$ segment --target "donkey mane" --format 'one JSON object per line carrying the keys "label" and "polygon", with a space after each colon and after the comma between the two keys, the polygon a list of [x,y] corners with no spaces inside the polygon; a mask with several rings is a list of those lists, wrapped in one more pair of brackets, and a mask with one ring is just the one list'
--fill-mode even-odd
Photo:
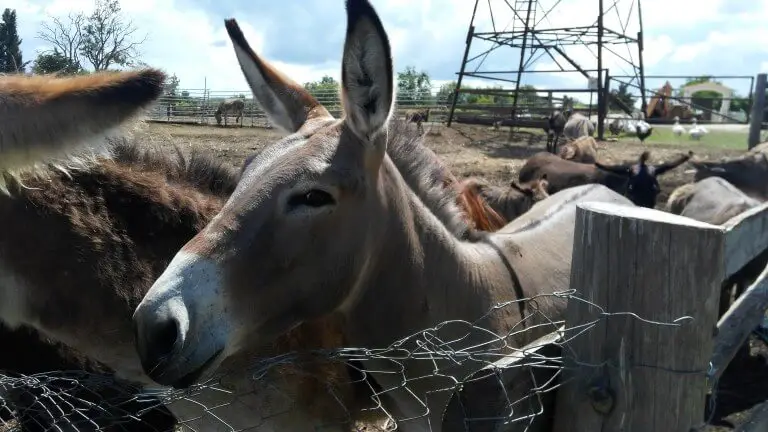
{"label": "donkey mane", "polygon": [[446,187],[446,181],[454,176],[448,171],[445,166],[436,164],[440,159],[433,151],[424,145],[423,135],[407,127],[407,123],[399,119],[392,118],[388,126],[388,134],[387,153],[406,183],[418,198],[446,227],[454,235],[458,238],[468,240],[478,240],[482,237],[481,232],[472,227],[467,221],[457,202],[459,191],[457,187]]}
{"label": "donkey mane", "polygon": [[146,177],[160,177],[173,184],[190,187],[200,192],[224,199],[228,198],[236,187],[240,179],[240,173],[235,169],[194,148],[186,157],[178,146],[174,145],[172,151],[165,150],[157,145],[150,145],[141,141],[124,137],[106,137],[104,146],[100,148],[91,148],[76,155],[70,155],[50,161],[46,164],[27,167],[13,172],[5,171],[1,172],[9,186],[21,190],[26,188],[25,183],[31,181],[50,180],[55,176],[63,175],[71,179],[74,175],[83,174],[103,167],[108,163],[127,168]]}

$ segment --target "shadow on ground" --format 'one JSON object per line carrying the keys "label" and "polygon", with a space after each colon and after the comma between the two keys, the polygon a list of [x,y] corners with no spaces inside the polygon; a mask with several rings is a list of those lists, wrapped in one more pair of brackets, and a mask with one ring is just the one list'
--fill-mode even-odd
{"label": "shadow on ground", "polygon": [[[728,431],[744,422],[753,407],[768,400],[768,344],[752,335],[748,341],[749,349],[742,349],[731,362],[718,383],[711,425],[706,432]],[[711,415],[710,400],[707,400],[707,417]]]}

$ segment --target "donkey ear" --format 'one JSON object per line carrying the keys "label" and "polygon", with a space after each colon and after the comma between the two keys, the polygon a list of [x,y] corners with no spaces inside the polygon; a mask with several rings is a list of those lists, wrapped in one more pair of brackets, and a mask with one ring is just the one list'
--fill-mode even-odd
{"label": "donkey ear", "polygon": [[234,48],[237,59],[255,98],[271,122],[284,131],[291,133],[298,131],[308,119],[320,117],[330,117],[328,111],[308,92],[299,84],[282,74],[267,62],[259,57],[251,48],[235,19],[225,19],[225,26]]}
{"label": "donkey ear", "polygon": [[369,140],[387,124],[394,104],[393,65],[389,41],[380,19],[368,0],[346,0],[348,22],[342,62],[342,99],[348,127],[362,139]]}
{"label": "donkey ear", "polygon": [[61,156],[78,148],[88,146],[92,139],[100,139],[150,106],[162,92],[165,74],[155,68],[128,72],[104,72],[83,76],[68,77],[11,75],[0,78],[0,170],[16,170],[49,157]]}

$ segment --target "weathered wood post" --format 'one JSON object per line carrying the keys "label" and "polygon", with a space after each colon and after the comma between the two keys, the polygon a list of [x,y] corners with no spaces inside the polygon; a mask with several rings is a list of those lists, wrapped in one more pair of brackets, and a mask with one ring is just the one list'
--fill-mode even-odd
{"label": "weathered wood post", "polygon": [[761,126],[763,121],[766,107],[766,91],[768,87],[768,74],[763,73],[757,75],[752,108],[750,118],[750,124],[748,140],[748,148],[751,149],[759,143],[760,139]]}
{"label": "weathered wood post", "polygon": [[600,203],[584,203],[577,207],[571,278],[571,287],[580,299],[570,298],[565,321],[567,343],[563,348],[564,357],[563,384],[557,395],[554,431],[656,431],[685,432],[704,423],[705,398],[708,388],[706,374],[712,350],[725,250],[722,228],[656,210]]}

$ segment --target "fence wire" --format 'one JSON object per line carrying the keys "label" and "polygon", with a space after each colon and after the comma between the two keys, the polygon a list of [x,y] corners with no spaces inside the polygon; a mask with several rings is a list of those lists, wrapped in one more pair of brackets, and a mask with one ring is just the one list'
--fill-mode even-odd
{"label": "fence wire", "polygon": [[[418,424],[418,430],[461,431],[504,424],[508,430],[522,430],[552,421],[554,391],[565,383],[561,376],[566,364],[577,364],[579,368],[603,368],[605,364],[590,364],[575,359],[571,344],[601,323],[619,316],[634,320],[635,325],[665,328],[691,324],[693,317],[681,317],[670,322],[652,321],[631,313],[608,312],[569,291],[496,305],[488,314],[475,322],[453,320],[425,329],[382,348],[347,348],[291,352],[275,357],[250,360],[247,367],[228,367],[228,371],[186,390],[149,390],[108,376],[80,371],[51,372],[24,376],[8,372],[0,373],[0,432],[20,430],[81,431],[101,430],[130,431],[194,430],[199,431],[284,430],[349,430],[368,431],[409,430]],[[550,319],[545,311],[562,300],[587,302],[596,312],[592,321],[567,329],[562,320]],[[490,320],[516,315],[523,303],[527,316],[502,335],[488,329]],[[707,374],[703,371],[664,371],[670,373]],[[627,367],[654,367],[654,365],[623,365]],[[174,412],[175,421],[165,409]]]}

